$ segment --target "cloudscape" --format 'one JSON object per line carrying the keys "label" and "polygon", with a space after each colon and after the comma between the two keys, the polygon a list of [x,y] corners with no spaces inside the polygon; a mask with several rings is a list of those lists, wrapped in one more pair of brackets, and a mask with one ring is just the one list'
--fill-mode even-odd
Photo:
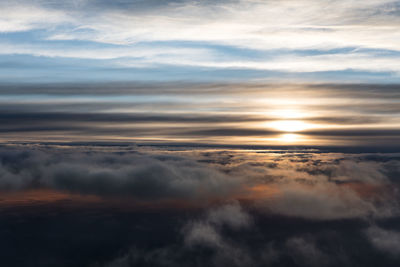
{"label": "cloudscape", "polygon": [[328,0],[219,0],[215,1],[179,0],[79,0],[69,1],[47,0],[0,1],[0,265],[7,267],[53,266],[66,267],[195,266],[201,267],[250,266],[400,266],[400,2],[392,0]]}

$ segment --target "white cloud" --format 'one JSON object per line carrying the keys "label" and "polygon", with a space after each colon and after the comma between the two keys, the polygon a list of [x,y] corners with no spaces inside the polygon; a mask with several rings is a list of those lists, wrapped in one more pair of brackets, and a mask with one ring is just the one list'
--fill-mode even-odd
{"label": "white cloud", "polygon": [[89,1],[78,1],[68,8],[63,5],[49,7],[40,2],[33,3],[21,2],[13,5],[1,4],[3,14],[0,19],[0,32],[11,32],[43,29],[47,31],[46,39],[51,47],[51,41],[70,40],[90,41],[118,45],[123,47],[87,49],[71,47],[65,49],[47,48],[14,44],[2,45],[2,54],[30,54],[38,56],[108,59],[123,57],[145,57],[138,60],[120,61],[117,65],[127,67],[160,64],[203,67],[248,69],[295,72],[336,71],[351,69],[366,71],[399,73],[398,57],[388,57],[378,53],[353,51],[349,53],[338,54],[279,56],[266,60],[252,58],[241,60],[228,56],[224,57],[207,49],[178,47],[174,48],[160,47],[134,48],[125,46],[143,42],[173,41],[204,42],[265,51],[275,49],[315,49],[324,50],[347,47],[400,50],[400,16],[396,15],[397,8],[393,0],[376,1],[372,0],[364,1],[361,7],[359,1],[334,1],[324,2],[311,0],[299,1],[228,1],[203,4],[196,1],[188,1],[178,4],[170,4],[141,12],[133,9],[97,8]]}
{"label": "white cloud", "polygon": [[51,29],[60,24],[67,23],[72,23],[74,19],[68,15],[65,11],[61,10],[56,10],[48,9],[41,7],[37,5],[27,4],[13,4],[9,2],[7,3],[0,3],[1,16],[0,17],[0,32],[13,32],[26,31],[36,29]]}
{"label": "white cloud", "polygon": [[[107,48],[79,48],[63,47],[59,48],[50,46],[26,44],[22,45],[18,44],[14,45],[10,43],[0,43],[0,54],[27,54],[35,56],[56,57],[72,58],[91,59],[98,59],[103,60],[123,58],[139,58],[135,60],[129,59],[130,63],[135,62],[134,66],[140,63],[147,64],[164,61],[169,62],[165,59],[179,57],[185,60],[194,60],[197,58],[207,59],[211,60],[212,56],[211,52],[203,48],[178,48],[161,46],[151,47],[138,46]],[[119,64],[127,66],[127,64],[122,62]]]}
{"label": "white cloud", "polygon": [[293,49],[325,49],[350,46],[392,49],[399,50],[400,34],[397,30],[400,23],[399,17],[390,15],[387,6],[395,1],[364,1],[361,9],[358,1],[331,1],[327,4],[319,1],[304,0],[302,1],[244,1],[223,3],[212,5],[201,5],[190,2],[180,5],[170,5],[162,9],[141,13],[117,10],[105,10],[95,15],[88,16],[83,12],[76,12],[74,17],[76,24],[91,32],[79,32],[73,31],[57,33],[50,37],[54,39],[77,39],[118,44],[127,44],[145,41],[169,41],[173,40],[192,41],[204,41],[249,48],[264,49],[284,48]]}

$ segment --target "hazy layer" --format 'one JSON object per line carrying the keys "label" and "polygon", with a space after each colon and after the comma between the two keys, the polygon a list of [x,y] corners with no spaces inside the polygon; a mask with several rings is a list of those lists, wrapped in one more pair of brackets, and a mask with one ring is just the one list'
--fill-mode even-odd
{"label": "hazy layer", "polygon": [[4,85],[0,87],[0,137],[3,142],[16,141],[56,141],[60,142],[79,141],[85,142],[96,141],[104,141],[186,143],[273,145],[340,146],[392,146],[399,143],[400,129],[400,93],[398,85],[270,84],[199,84],[168,83],[164,84],[128,84],[36,85]]}

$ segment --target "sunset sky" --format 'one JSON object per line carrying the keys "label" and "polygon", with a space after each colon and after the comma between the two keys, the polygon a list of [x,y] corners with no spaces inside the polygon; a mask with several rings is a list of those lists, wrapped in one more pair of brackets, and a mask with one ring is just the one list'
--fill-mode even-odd
{"label": "sunset sky", "polygon": [[144,83],[82,84],[4,85],[0,87],[1,94],[0,101],[0,140],[7,142],[108,142],[162,143],[191,143],[232,145],[339,146],[398,147],[400,139],[400,92],[397,85],[341,84],[271,84],[249,83],[192,83],[173,82],[169,83]]}
{"label": "sunset sky", "polygon": [[400,75],[400,21],[398,1],[383,0],[353,1],[331,1],[325,2],[308,0],[290,1],[76,1],[66,2],[50,1],[2,1],[0,23],[0,103],[1,115],[0,140],[7,141],[109,141],[207,143],[266,145],[392,145],[399,142],[400,122],[400,95],[397,85]]}
{"label": "sunset sky", "polygon": [[129,267],[133,266],[256,267],[400,266],[400,1],[395,0],[89,0],[0,0],[0,267]]}

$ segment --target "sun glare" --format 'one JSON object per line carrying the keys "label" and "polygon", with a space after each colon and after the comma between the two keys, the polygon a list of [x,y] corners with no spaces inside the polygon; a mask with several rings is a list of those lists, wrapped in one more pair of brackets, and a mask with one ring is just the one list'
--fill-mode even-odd
{"label": "sun glare", "polygon": [[287,143],[291,143],[295,142],[299,140],[299,136],[296,134],[292,134],[288,133],[290,134],[284,134],[280,135],[279,140],[280,142]]}
{"label": "sun glare", "polygon": [[286,132],[296,132],[305,130],[311,128],[311,125],[302,121],[298,120],[281,120],[277,121],[271,122],[269,126],[279,131]]}
{"label": "sun glare", "polygon": [[284,109],[280,110],[274,110],[269,113],[277,118],[284,119],[297,119],[305,117],[304,113],[301,110],[297,109]]}

